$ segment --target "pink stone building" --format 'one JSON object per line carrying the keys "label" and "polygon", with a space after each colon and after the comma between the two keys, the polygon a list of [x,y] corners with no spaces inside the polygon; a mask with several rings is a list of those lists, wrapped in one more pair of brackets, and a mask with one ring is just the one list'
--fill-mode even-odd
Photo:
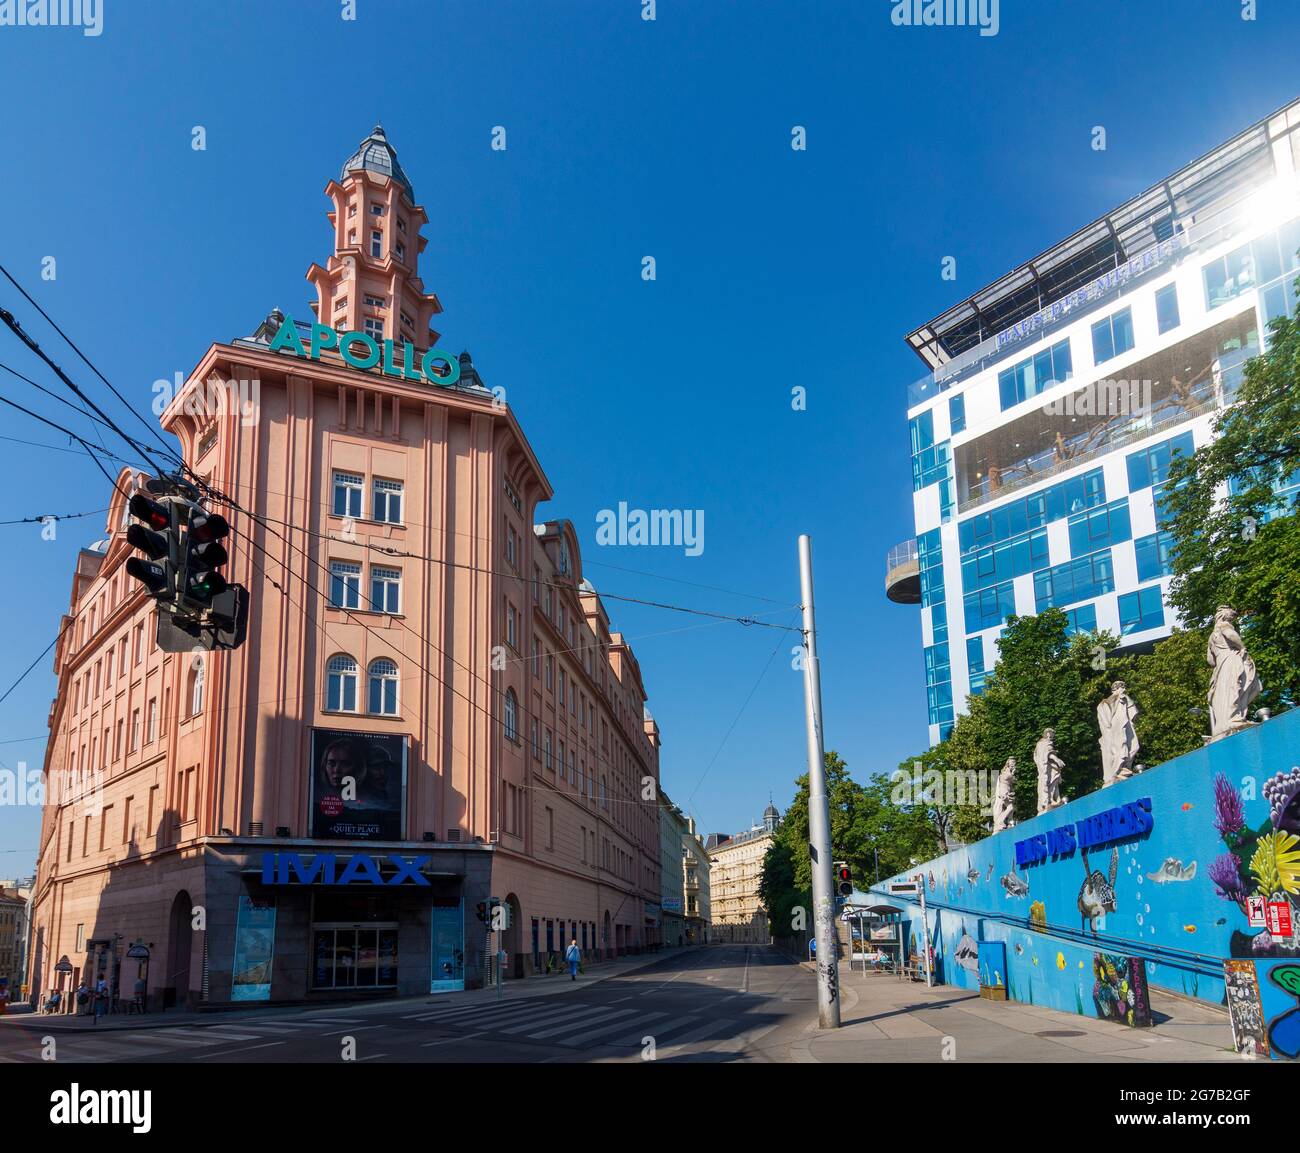
{"label": "pink stone building", "polygon": [[479,903],[501,897],[512,914],[502,937],[510,977],[528,976],[575,937],[591,961],[659,944],[659,837],[657,800],[659,741],[636,660],[583,573],[577,537],[567,520],[534,521],[552,489],[512,410],[484,385],[467,353],[423,363],[442,306],[417,274],[426,215],[381,128],[376,128],[326,188],[334,251],[306,274],[316,293],[310,322],[271,315],[251,337],[210,347],[161,417],[189,470],[216,494],[207,504],[230,521],[228,578],[251,591],[247,642],[234,652],[166,653],[155,644],[155,605],[126,571],[127,495],[140,479],[124,470],[112,499],[105,538],[80,554],[55,662],[60,687],[49,716],[48,785],[33,911],[33,995],[102,976],[128,1000],[141,980],[151,1006],[420,992],[471,987],[485,980],[496,945],[479,916]]}

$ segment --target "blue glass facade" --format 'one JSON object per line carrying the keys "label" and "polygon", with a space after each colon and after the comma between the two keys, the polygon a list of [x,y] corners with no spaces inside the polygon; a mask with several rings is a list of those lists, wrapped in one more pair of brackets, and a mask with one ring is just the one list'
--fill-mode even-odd
{"label": "blue glass facade", "polygon": [[1163,484],[1167,477],[1173,454],[1178,453],[1190,456],[1194,451],[1192,432],[1188,431],[1129,454],[1126,458],[1130,494],[1154,485]]}
{"label": "blue glass facade", "polygon": [[1122,636],[1162,627],[1165,621],[1160,585],[1151,585],[1130,593],[1119,595],[1118,602],[1121,631]]}
{"label": "blue glass facade", "polygon": [[1134,542],[1138,581],[1145,582],[1172,574],[1173,537],[1169,531],[1163,530],[1137,539]]}
{"label": "blue glass facade", "polygon": [[1071,557],[1076,559],[1131,539],[1131,524],[1128,498],[1124,497],[1105,506],[1071,517],[1068,522]]}
{"label": "blue glass facade", "polygon": [[1034,575],[1035,601],[1037,612],[1049,607],[1063,607],[1082,600],[1089,600],[1114,590],[1113,564],[1110,550],[1106,549],[1097,553],[1040,571]]}
{"label": "blue glass facade", "polygon": [[1134,334],[1130,308],[1126,307],[1117,312],[1093,324],[1091,328],[1094,362],[1098,365],[1134,348]]}
{"label": "blue glass facade", "polygon": [[1011,581],[965,594],[963,604],[965,627],[967,634],[1002,624],[1007,617],[1015,613],[1014,585]]}
{"label": "blue glass facade", "polygon": [[1097,468],[985,513],[977,514],[960,522],[958,528],[959,547],[963,558],[967,552],[1003,541],[1076,513],[1106,503],[1103,469]]}

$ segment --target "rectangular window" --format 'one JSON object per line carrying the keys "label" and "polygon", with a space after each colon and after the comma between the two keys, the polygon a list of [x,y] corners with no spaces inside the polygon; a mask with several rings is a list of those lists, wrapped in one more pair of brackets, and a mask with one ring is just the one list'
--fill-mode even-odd
{"label": "rectangular window", "polygon": [[505,554],[507,562],[514,568],[517,564],[517,535],[513,527],[508,523],[506,524],[505,545]]}
{"label": "rectangular window", "polygon": [[376,296],[371,294],[364,294],[363,299],[366,306],[374,308],[385,308],[387,303],[385,297]]}
{"label": "rectangular window", "polygon": [[348,562],[331,562],[331,580],[330,603],[336,607],[356,609],[360,607],[361,564]]}
{"label": "rectangular window", "polygon": [[548,727],[545,732],[544,737],[544,765],[547,770],[553,770],[553,740],[551,731]]}
{"label": "rectangular window", "polygon": [[362,513],[363,476],[356,474],[337,472],[333,473],[333,515],[360,518]]}
{"label": "rectangular window", "polygon": [[949,652],[947,643],[925,648],[924,653],[927,685],[933,685],[951,680]]}
{"label": "rectangular window", "polygon": [[1130,493],[1149,486],[1162,484],[1167,478],[1174,453],[1191,456],[1195,451],[1191,432],[1185,432],[1167,440],[1129,454],[1126,459]]}
{"label": "rectangular window", "polygon": [[157,738],[157,723],[158,719],[157,702],[157,698],[151,698],[148,702],[147,708],[146,743],[153,743]]}
{"label": "rectangular window", "polygon": [[949,399],[950,433],[954,435],[965,430],[966,424],[966,419],[964,401],[964,395],[959,395]]}
{"label": "rectangular window", "polygon": [[1154,580],[1172,574],[1173,537],[1170,531],[1160,531],[1153,534],[1136,539],[1134,543],[1138,580],[1144,582]]}
{"label": "rectangular window", "polygon": [[554,685],[554,657],[548,654],[545,659],[545,686],[548,691],[552,690]]}
{"label": "rectangular window", "polygon": [[1077,633],[1092,634],[1097,631],[1096,609],[1094,604],[1079,605],[1077,608],[1065,610],[1068,621],[1066,632],[1067,636]]}
{"label": "rectangular window", "polygon": [[371,203],[371,214],[377,217],[381,217],[385,215],[385,206],[381,203]]}
{"label": "rectangular window", "polygon": [[1131,539],[1131,524],[1128,498],[1122,498],[1109,505],[1070,517],[1068,522],[1071,556],[1076,559],[1094,552]]}
{"label": "rectangular window", "polygon": [[1246,243],[1226,256],[1207,264],[1203,270],[1207,307],[1212,310],[1255,288],[1258,282],[1256,277],[1251,245]]}
{"label": "rectangular window", "polygon": [[1083,600],[1090,600],[1114,590],[1113,570],[1110,549],[1034,573],[1035,600],[1037,612],[1049,607],[1061,607]]}
{"label": "rectangular window", "polygon": [[965,626],[967,633],[978,631],[1002,624],[1007,617],[1015,613],[1014,582],[1007,582],[966,594],[964,598]]}
{"label": "rectangular window", "polygon": [[518,641],[517,612],[513,606],[507,601],[506,608],[506,636],[507,644],[514,650],[518,651]]}
{"label": "rectangular window", "polygon": [[133,752],[139,747],[140,741],[140,708],[132,710],[130,741],[129,751]]}
{"label": "rectangular window", "polygon": [[395,249],[396,257],[399,261],[403,261],[405,258],[405,247],[402,242],[398,242]]}
{"label": "rectangular window", "polygon": [[135,627],[134,664],[139,665],[143,659],[144,653],[144,625],[140,624]]}
{"label": "rectangular window", "polygon": [[371,608],[375,611],[396,614],[400,613],[400,592],[401,570],[383,567],[372,566],[370,571],[371,591]]}
{"label": "rectangular window", "polygon": [[372,257],[378,258],[382,257],[382,245],[383,235],[381,230],[371,230],[370,253]]}
{"label": "rectangular window", "polygon": [[1155,295],[1155,300],[1158,329],[1160,335],[1179,327],[1180,319],[1176,284],[1170,284],[1157,291]]}
{"label": "rectangular window", "polygon": [[372,514],[375,521],[394,524],[402,524],[402,505],[403,483],[399,481],[380,479],[374,481],[372,500]]}
{"label": "rectangular window", "polygon": [[1145,587],[1134,592],[1122,595],[1118,598],[1121,632],[1123,636],[1164,626],[1163,603],[1159,584]]}
{"label": "rectangular window", "polygon": [[384,338],[384,329],[382,319],[375,317],[368,316],[363,318],[363,331],[369,336],[377,342],[382,342]]}
{"label": "rectangular window", "polygon": [[1094,359],[1094,364],[1100,364],[1131,349],[1134,343],[1131,315],[1131,309],[1127,307],[1110,316],[1093,324],[1091,328]]}
{"label": "rectangular window", "polygon": [[1068,339],[1040,351],[1036,354],[1001,371],[998,376],[1001,409],[1005,410],[1025,401],[1072,377],[1072,358]]}

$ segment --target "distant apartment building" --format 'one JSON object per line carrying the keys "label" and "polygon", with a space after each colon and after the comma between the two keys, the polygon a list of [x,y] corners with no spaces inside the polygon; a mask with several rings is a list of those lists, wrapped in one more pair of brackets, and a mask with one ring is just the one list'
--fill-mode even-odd
{"label": "distant apartment building", "polygon": [[714,942],[767,944],[772,940],[767,911],[762,902],[759,892],[763,861],[779,823],[779,812],[770,803],[763,815],[763,823],[737,835],[711,834],[705,842],[709,863],[709,883],[712,914],[711,938]]}
{"label": "distant apartment building", "polygon": [[662,940],[666,945],[675,946],[686,944],[684,913],[685,899],[684,839],[689,835],[687,818],[662,790],[660,796],[660,850],[662,893],[661,903],[663,922]]}
{"label": "distant apartment building", "polygon": [[[1227,141],[920,326],[906,338],[928,370],[908,391],[915,535],[888,554],[886,592],[897,603],[920,604],[931,744],[943,740],[996,663],[998,639],[1008,617],[1061,608],[1073,632],[1111,632],[1125,649],[1143,650],[1170,633],[1177,621],[1168,601],[1172,543],[1164,497],[1171,460],[1207,442],[1216,413],[1235,396],[1246,360],[1267,347],[1270,320],[1296,311],[1295,279],[1300,269],[1300,106],[1299,100]],[[1293,505],[1300,481],[1295,477],[1278,502]]]}
{"label": "distant apartment building", "polygon": [[687,817],[687,831],[682,840],[682,859],[684,890],[684,931],[687,944],[706,944],[710,943],[711,910],[710,860],[704,846],[704,840],[696,830],[694,818]]}

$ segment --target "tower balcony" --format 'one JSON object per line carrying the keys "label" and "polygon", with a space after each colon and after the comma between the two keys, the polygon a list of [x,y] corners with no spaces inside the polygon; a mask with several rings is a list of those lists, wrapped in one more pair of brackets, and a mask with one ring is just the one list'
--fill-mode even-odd
{"label": "tower balcony", "polygon": [[893,547],[887,555],[885,588],[888,598],[896,603],[905,604],[919,604],[921,600],[920,567],[916,540],[912,538]]}

